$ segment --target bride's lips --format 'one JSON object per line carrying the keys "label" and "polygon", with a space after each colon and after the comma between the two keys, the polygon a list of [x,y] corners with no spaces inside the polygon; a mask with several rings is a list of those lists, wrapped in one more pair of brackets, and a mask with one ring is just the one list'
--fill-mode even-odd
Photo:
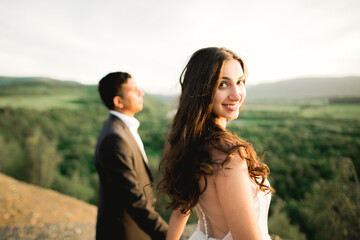
{"label": "bride's lips", "polygon": [[224,108],[230,111],[238,111],[239,109],[240,104],[238,103],[234,103],[236,104],[223,104],[221,105],[225,107]]}

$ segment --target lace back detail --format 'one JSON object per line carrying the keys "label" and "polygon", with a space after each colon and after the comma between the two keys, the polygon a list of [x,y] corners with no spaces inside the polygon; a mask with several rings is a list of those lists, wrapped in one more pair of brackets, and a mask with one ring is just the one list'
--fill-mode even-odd
{"label": "lace back detail", "polygon": [[[202,218],[204,223],[205,233],[201,233],[204,235],[205,239],[206,240],[223,240],[228,239],[228,240],[232,239],[230,231],[228,232],[224,238],[220,239],[215,238],[211,237],[209,237],[208,230],[207,222],[206,220],[206,216],[200,204],[198,202],[199,209],[202,215]],[[198,227],[199,231],[200,231],[199,225]]]}
{"label": "lace back detail", "polygon": [[200,204],[198,204],[200,211],[201,212],[204,224],[205,232],[205,239],[208,240],[208,232],[206,218],[204,211],[202,209]]}

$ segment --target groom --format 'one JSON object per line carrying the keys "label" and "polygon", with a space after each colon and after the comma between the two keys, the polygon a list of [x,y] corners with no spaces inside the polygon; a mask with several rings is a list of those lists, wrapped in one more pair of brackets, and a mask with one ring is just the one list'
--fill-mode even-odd
{"label": "groom", "polygon": [[137,88],[136,84],[129,74],[124,72],[114,72],[108,74],[100,80],[98,89],[103,102],[110,111],[110,116],[104,123],[97,142],[95,153],[95,165],[99,175],[100,182],[98,212],[96,231],[96,240],[121,239],[129,240],[132,239],[165,239],[167,228],[167,223],[154,211],[155,198],[151,184],[153,180],[151,174],[147,161],[147,159],[141,139],[137,132],[140,123],[134,118],[134,114],[142,110],[143,106],[143,92]]}

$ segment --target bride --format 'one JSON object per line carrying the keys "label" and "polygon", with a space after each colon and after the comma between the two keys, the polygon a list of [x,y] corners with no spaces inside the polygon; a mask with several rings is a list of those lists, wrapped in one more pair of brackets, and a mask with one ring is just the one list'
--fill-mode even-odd
{"label": "bride", "polygon": [[164,153],[159,169],[163,175],[158,187],[160,191],[167,194],[170,198],[169,206],[173,211],[169,223],[167,239],[180,239],[191,211],[194,207],[199,220],[197,229],[189,239],[193,240],[208,239],[270,239],[267,226],[267,219],[272,190],[267,179],[269,169],[257,156],[251,144],[226,130],[227,121],[237,118],[243,105],[246,94],[246,70],[243,60],[230,50],[222,48],[203,48],[193,54],[180,77],[182,91],[177,112],[172,123]]}

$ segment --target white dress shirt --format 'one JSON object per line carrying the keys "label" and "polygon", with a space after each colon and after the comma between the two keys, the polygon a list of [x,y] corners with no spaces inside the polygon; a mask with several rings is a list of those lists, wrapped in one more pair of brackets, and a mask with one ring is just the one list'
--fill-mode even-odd
{"label": "white dress shirt", "polygon": [[110,114],[111,114],[117,117],[124,122],[132,134],[138,145],[143,155],[146,162],[148,161],[145,152],[143,143],[137,131],[140,125],[140,123],[136,118],[128,116],[119,112],[112,110],[110,110]]}

